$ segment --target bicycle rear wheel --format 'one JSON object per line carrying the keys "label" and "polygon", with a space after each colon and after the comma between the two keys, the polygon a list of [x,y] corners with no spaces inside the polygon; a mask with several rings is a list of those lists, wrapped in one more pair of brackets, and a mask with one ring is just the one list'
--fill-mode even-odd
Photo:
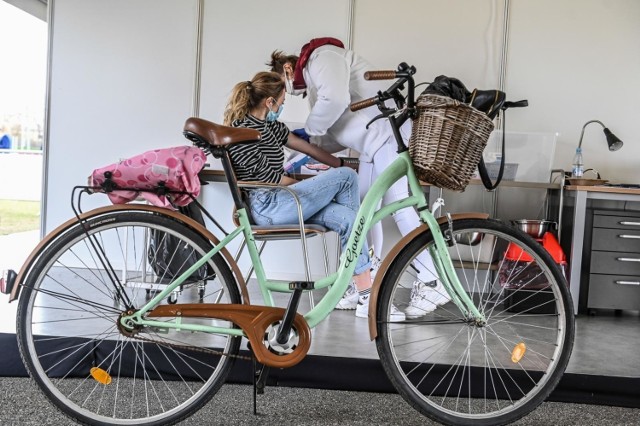
{"label": "bicycle rear wheel", "polygon": [[518,230],[494,220],[459,220],[453,222],[453,232],[456,244],[449,249],[456,272],[466,292],[486,319],[486,324],[478,325],[465,316],[454,302],[441,300],[442,306],[429,306],[428,301],[442,299],[438,289],[422,288],[418,295],[423,297],[424,315],[401,323],[391,323],[386,320],[393,304],[401,309],[408,306],[413,284],[417,279],[417,256],[434,245],[433,235],[429,230],[417,236],[396,256],[383,280],[378,303],[376,344],[384,368],[398,391],[409,403],[426,416],[445,424],[468,425],[490,425],[510,423],[526,415],[542,403],[556,386],[566,367],[572,349],[574,334],[573,311],[567,286],[561,270],[546,250],[535,240]]}
{"label": "bicycle rear wheel", "polygon": [[[224,382],[235,358],[220,354],[237,355],[241,338],[225,335],[147,327],[131,332],[119,327],[118,318],[126,311],[134,311],[148,302],[147,290],[159,291],[171,280],[170,275],[211,250],[211,245],[203,236],[173,218],[153,212],[127,211],[99,216],[77,225],[53,242],[37,261],[27,279],[19,300],[17,334],[22,358],[29,372],[44,393],[62,412],[85,424],[172,424],[190,415],[210,400]],[[241,303],[236,281],[219,253],[210,259],[198,273],[198,279],[206,283],[205,303]],[[191,318],[184,318],[182,322],[229,327],[234,326],[227,321]],[[195,288],[187,287],[179,297],[183,303],[197,303],[199,296]],[[168,303],[166,298],[159,303]]]}

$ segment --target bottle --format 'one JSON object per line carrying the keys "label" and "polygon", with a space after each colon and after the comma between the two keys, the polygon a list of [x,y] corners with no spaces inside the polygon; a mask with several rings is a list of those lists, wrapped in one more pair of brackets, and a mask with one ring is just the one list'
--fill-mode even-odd
{"label": "bottle", "polygon": [[576,178],[580,178],[583,176],[584,170],[584,166],[582,152],[580,147],[578,147],[577,149],[576,147],[576,152],[573,160],[572,169],[572,177]]}

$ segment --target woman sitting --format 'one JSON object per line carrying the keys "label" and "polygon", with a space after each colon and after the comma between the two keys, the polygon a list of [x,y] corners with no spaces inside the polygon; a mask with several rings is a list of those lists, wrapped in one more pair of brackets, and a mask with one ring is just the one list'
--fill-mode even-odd
{"label": "woman sitting", "polygon": [[[261,141],[249,144],[235,144],[229,147],[229,152],[238,180],[280,184],[289,186],[299,198],[305,223],[321,225],[339,234],[343,252],[347,251],[346,245],[360,205],[357,172],[342,165],[342,160],[299,138],[288,130],[286,125],[277,120],[283,108],[285,96],[285,84],[280,75],[272,72],[260,72],[250,81],[240,82],[234,87],[224,115],[224,125],[251,128],[260,131]],[[248,199],[252,217],[257,225],[298,224],[298,216],[296,202],[288,191],[276,188],[260,188],[249,191]],[[299,182],[285,175],[283,166],[284,160],[284,146],[305,154],[334,168]],[[357,258],[353,279],[359,295],[356,317],[367,318],[369,297],[371,287],[370,262],[366,243]],[[391,316],[392,322],[406,319],[403,313],[394,309]]]}

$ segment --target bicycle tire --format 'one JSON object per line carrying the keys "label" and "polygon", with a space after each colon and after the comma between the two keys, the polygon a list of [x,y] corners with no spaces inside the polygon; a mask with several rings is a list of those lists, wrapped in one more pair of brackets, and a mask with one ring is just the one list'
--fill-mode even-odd
{"label": "bicycle tire", "polygon": [[382,364],[392,383],[405,400],[424,415],[441,423],[456,425],[491,425],[511,423],[531,412],[548,397],[559,381],[566,367],[572,350],[574,335],[573,308],[567,283],[559,266],[541,244],[521,231],[495,220],[462,219],[453,222],[453,234],[457,243],[449,249],[456,272],[467,293],[487,320],[483,327],[467,320],[455,303],[441,300],[442,305],[431,311],[426,301],[438,299],[437,288],[418,287],[415,291],[423,297],[421,301],[425,311],[423,316],[400,323],[386,321],[393,305],[406,309],[413,283],[417,277],[415,261],[417,255],[434,244],[433,234],[428,230],[416,236],[395,257],[383,279],[378,302],[376,344]]}
{"label": "bicycle tire", "polygon": [[[28,277],[19,299],[17,333],[21,356],[28,371],[48,399],[65,414],[84,424],[144,425],[173,424],[191,415],[211,399],[226,380],[235,358],[203,351],[202,347],[237,356],[241,337],[146,327],[130,337],[117,328],[117,319],[124,309],[136,309],[148,301],[146,286],[166,283],[162,276],[155,276],[149,261],[148,235],[156,231],[180,240],[181,247],[199,256],[211,250],[211,244],[205,237],[171,217],[156,212],[128,211],[102,215],[75,225],[43,251]],[[205,264],[212,272],[206,282],[205,303],[241,303],[240,294],[235,280],[226,262],[218,253]],[[116,292],[108,270],[114,271],[125,285],[126,298]],[[184,318],[183,322],[234,326],[226,321],[190,318]],[[193,295],[181,294],[187,303],[200,298],[194,286]],[[167,303],[166,298],[157,303]]]}

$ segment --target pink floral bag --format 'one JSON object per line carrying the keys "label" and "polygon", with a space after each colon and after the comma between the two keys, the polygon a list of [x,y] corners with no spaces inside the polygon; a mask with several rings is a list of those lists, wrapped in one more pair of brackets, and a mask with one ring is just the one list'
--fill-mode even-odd
{"label": "pink floral bag", "polygon": [[[173,191],[187,192],[196,197],[200,194],[200,182],[198,174],[205,164],[206,156],[199,148],[188,146],[180,146],[172,148],[155,149],[104,167],[93,170],[91,177],[91,186],[101,186],[109,181],[116,186],[115,190],[106,193],[113,204],[123,204],[134,200],[139,196],[156,206],[172,209],[176,206],[184,206],[193,201],[188,194],[169,193],[164,195],[160,192],[139,191],[136,189],[153,190],[163,186],[168,190]],[[122,190],[116,188],[127,188]]]}

